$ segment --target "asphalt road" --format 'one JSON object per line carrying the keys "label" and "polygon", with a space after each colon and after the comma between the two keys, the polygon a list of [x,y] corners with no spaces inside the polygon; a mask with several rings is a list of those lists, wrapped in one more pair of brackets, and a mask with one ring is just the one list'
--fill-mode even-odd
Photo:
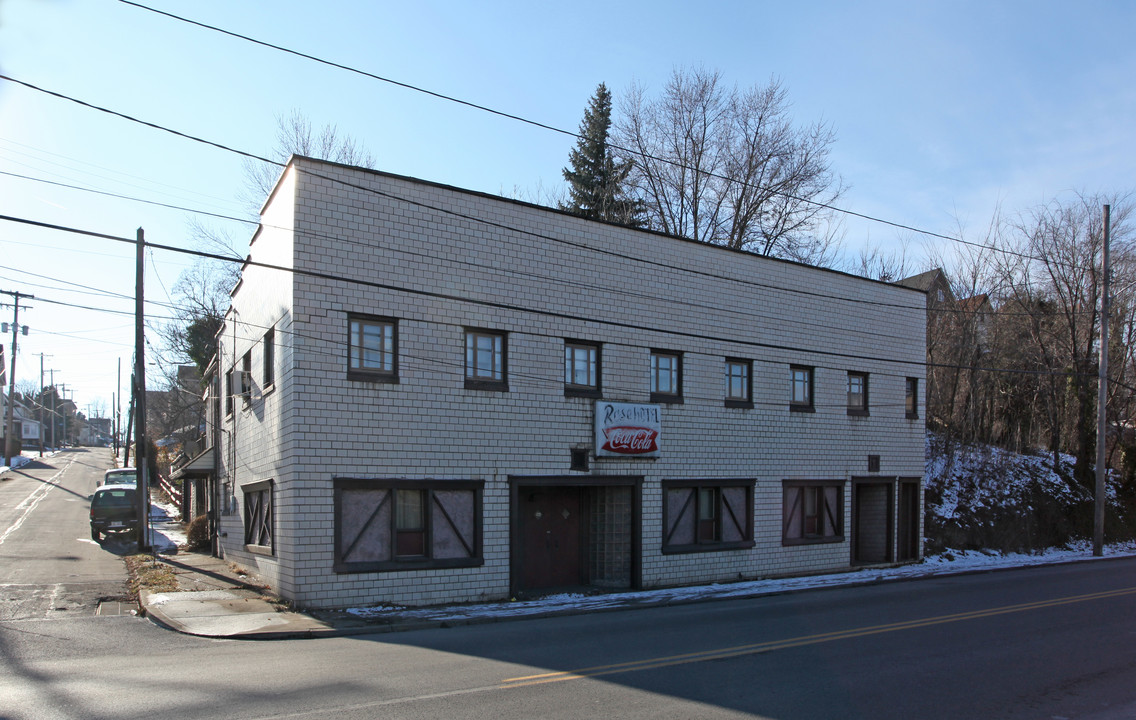
{"label": "asphalt road", "polygon": [[[1136,717],[1136,558],[789,594],[755,599],[336,639],[260,642],[218,641],[179,635],[140,619],[42,610],[0,622],[0,718],[350,718],[781,718],[1078,718],[1096,720]],[[81,525],[57,535],[82,538]]]}
{"label": "asphalt road", "polygon": [[114,539],[102,546],[91,540],[88,521],[89,497],[94,490],[96,481],[112,463],[111,450],[91,448],[66,451],[0,475],[0,621],[95,614],[101,600],[125,597],[126,571],[120,555],[134,550],[132,544]]}

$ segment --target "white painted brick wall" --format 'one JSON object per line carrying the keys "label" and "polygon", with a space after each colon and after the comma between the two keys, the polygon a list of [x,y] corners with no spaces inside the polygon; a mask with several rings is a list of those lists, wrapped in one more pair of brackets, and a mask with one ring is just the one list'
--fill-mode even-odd
{"label": "white painted brick wall", "polygon": [[[646,587],[830,570],[850,565],[850,542],[783,547],[781,537],[782,479],[845,480],[844,527],[850,537],[851,477],[867,475],[867,455],[881,455],[881,476],[922,476],[924,422],[904,418],[904,377],[924,378],[924,295],[836,273],[575,218],[560,212],[403,178],[300,159],[266,206],[251,258],[327,275],[329,279],[247,267],[224,332],[222,372],[252,347],[254,380],[260,376],[259,342],[267,325],[277,326],[276,391],[238,411],[224,427],[237,443],[223,442],[224,466],[238,487],[236,512],[223,520],[225,554],[254,568],[302,606],[342,607],[380,602],[422,604],[504,598],[509,592],[509,476],[568,476],[570,447],[592,443],[592,401],[563,395],[563,339],[601,341],[603,398],[649,403],[649,348],[683,352],[684,404],[663,406],[663,454],[657,459],[593,459],[594,474],[641,476],[641,577]],[[347,575],[333,572],[333,477],[476,479],[484,481],[482,567]],[[661,479],[754,478],[754,549],[663,556]],[[361,383],[345,379],[348,312],[399,318],[399,384]],[[509,393],[464,390],[464,330],[465,326],[508,331]],[[244,551],[240,485],[266,479],[276,480],[276,553],[272,558]],[[753,359],[754,409],[726,409],[723,401],[725,356]],[[815,366],[816,413],[789,412],[789,363]],[[870,418],[848,417],[845,405],[846,373],[870,372]]]}

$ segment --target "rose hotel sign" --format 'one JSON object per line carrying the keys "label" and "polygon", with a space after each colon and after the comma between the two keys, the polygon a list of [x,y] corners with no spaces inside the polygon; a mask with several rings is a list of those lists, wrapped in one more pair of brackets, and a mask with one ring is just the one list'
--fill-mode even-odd
{"label": "rose hotel sign", "polygon": [[660,453],[661,410],[659,405],[621,403],[597,401],[595,405],[595,445],[597,457],[657,457]]}

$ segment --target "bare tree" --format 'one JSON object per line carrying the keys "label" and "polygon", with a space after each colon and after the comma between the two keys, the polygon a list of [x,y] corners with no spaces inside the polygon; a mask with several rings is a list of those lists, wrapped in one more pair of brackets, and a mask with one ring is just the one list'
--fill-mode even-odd
{"label": "bare tree", "polygon": [[1079,195],[1071,202],[1049,202],[1007,224],[1001,236],[1004,252],[999,255],[1001,271],[1007,291],[1007,306],[1025,316],[1035,362],[1047,373],[1044,398],[1048,416],[1048,443],[1055,454],[1064,449],[1076,456],[1075,477],[1089,487],[1095,450],[1095,398],[1097,345],[1102,278],[1100,262],[1103,239],[1102,205],[1112,204],[1113,269],[1120,275],[1130,276],[1133,253],[1130,223],[1131,207],[1126,198]]}
{"label": "bare tree", "polygon": [[838,225],[832,223],[831,205],[846,189],[829,168],[829,149],[836,136],[829,125],[822,122],[800,128],[789,117],[788,94],[777,79],[745,91],[724,87],[719,71],[676,69],[658,99],[650,100],[641,86],[633,85],[620,103],[621,116],[614,131],[617,147],[635,164],[627,183],[645,206],[651,229],[756,253],[809,262],[830,262]]}
{"label": "bare tree", "polygon": [[[368,168],[375,167],[375,159],[363,145],[350,136],[340,134],[336,125],[329,124],[315,132],[310,121],[299,109],[294,109],[286,116],[277,116],[276,143],[269,156],[281,163],[285,163],[293,154]],[[280,174],[280,167],[246,158],[243,162],[246,178],[246,185],[241,196],[253,215],[258,214],[261,206],[273,188]]]}

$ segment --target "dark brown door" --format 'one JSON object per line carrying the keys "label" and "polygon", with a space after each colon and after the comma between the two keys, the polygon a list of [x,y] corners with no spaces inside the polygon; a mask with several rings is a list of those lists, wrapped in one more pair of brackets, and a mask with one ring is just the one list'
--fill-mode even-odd
{"label": "dark brown door", "polygon": [[889,562],[891,558],[891,483],[856,483],[853,487],[853,562],[868,564]]}
{"label": "dark brown door", "polygon": [[519,488],[519,518],[521,547],[520,588],[527,590],[535,590],[577,586],[586,584],[582,573],[581,510],[581,488],[569,487]]}
{"label": "dark brown door", "polygon": [[920,539],[919,526],[919,514],[920,506],[919,489],[920,485],[916,482],[900,482],[900,495],[898,509],[897,528],[898,532],[897,543],[897,561],[905,561],[918,559]]}

